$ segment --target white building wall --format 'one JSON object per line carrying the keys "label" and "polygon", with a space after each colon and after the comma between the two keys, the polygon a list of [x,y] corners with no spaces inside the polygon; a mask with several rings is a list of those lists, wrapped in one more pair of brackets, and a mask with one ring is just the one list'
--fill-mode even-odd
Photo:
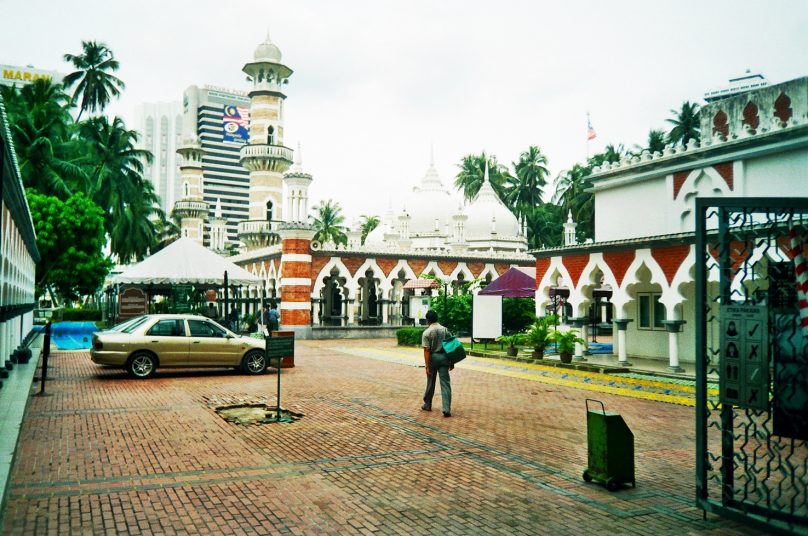
{"label": "white building wall", "polygon": [[651,236],[679,232],[670,230],[669,226],[671,210],[671,194],[666,175],[641,182],[598,192],[595,196],[595,242],[625,239],[640,236]]}
{"label": "white building wall", "polygon": [[795,195],[808,195],[808,149],[799,149],[783,153],[770,155],[745,161],[743,166],[745,195],[753,197],[774,197],[778,196],[791,197]]}
{"label": "white building wall", "polygon": [[177,102],[142,103],[135,108],[135,128],[140,134],[138,148],[150,151],[153,155],[154,159],[151,165],[144,162],[144,177],[152,183],[160,199],[160,208],[169,215],[176,200],[180,198],[180,182],[179,161],[175,151],[181,144],[183,117],[181,103]]}

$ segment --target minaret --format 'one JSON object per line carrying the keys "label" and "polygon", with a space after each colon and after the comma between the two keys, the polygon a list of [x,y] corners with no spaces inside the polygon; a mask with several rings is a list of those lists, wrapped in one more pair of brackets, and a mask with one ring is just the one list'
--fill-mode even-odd
{"label": "minaret", "polygon": [[305,172],[302,166],[302,150],[299,142],[298,145],[295,162],[293,167],[283,175],[283,179],[286,186],[287,198],[284,221],[293,222],[304,222],[308,221],[308,189],[312,181],[312,175]]}
{"label": "minaret", "polygon": [[250,92],[250,141],[240,149],[240,164],[250,171],[250,195],[249,220],[239,223],[239,237],[249,249],[263,247],[277,242],[276,225],[271,225],[269,220],[284,220],[282,207],[283,173],[292,163],[293,151],[283,145],[283,104],[286,97],[283,91],[293,70],[281,63],[281,52],[268,36],[256,49],[253,60],[242,68],[254,86]]}
{"label": "minaret", "polygon": [[568,217],[567,221],[563,224],[564,230],[564,245],[567,246],[575,245],[577,243],[576,236],[576,230],[577,224],[573,220],[571,210],[568,213]]}
{"label": "minaret", "polygon": [[213,218],[210,222],[210,249],[214,251],[221,252],[225,251],[227,240],[227,231],[226,226],[227,220],[222,215],[221,200],[217,197]]}
{"label": "minaret", "polygon": [[203,151],[197,137],[184,140],[184,144],[175,151],[181,156],[180,170],[182,189],[180,200],[175,203],[173,213],[181,219],[181,225],[180,229],[181,237],[186,237],[196,240],[199,244],[203,244],[204,228],[204,222],[208,213],[208,206],[203,197],[203,180],[202,161]]}

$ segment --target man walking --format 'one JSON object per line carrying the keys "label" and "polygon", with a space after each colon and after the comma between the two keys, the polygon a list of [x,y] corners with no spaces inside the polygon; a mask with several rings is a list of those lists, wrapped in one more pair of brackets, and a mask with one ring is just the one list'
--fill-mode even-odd
{"label": "man walking", "polygon": [[430,309],[425,316],[428,326],[422,336],[422,342],[427,380],[426,390],[424,394],[424,404],[421,408],[425,411],[431,411],[432,401],[435,389],[436,375],[440,378],[442,408],[444,417],[451,417],[451,388],[449,371],[453,369],[453,365],[449,363],[448,358],[442,347],[443,341],[451,336],[448,329],[438,323],[438,317],[436,312]]}

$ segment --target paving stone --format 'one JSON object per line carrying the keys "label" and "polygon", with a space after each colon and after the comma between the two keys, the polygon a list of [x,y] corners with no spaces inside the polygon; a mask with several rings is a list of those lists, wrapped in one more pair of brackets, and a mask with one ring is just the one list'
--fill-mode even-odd
{"label": "paving stone", "polygon": [[[459,365],[452,374],[454,397],[451,419],[419,410],[425,373],[397,356],[390,341],[297,342],[296,368],[283,370],[282,406],[305,416],[295,423],[241,426],[224,421],[209,400],[262,400],[274,405],[276,376],[248,377],[229,370],[164,371],[147,381],[132,380],[121,371],[92,365],[87,352],[54,353],[55,379],[49,386],[52,397],[32,399],[22,431],[2,527],[2,534],[484,534],[755,534],[742,525],[711,516],[707,522],[693,505],[694,461],[693,408],[599,392],[608,409],[621,412],[636,436],[637,488],[614,493],[580,480],[586,464],[585,400],[592,392]],[[384,360],[333,349],[361,349],[371,346],[394,357]]]}

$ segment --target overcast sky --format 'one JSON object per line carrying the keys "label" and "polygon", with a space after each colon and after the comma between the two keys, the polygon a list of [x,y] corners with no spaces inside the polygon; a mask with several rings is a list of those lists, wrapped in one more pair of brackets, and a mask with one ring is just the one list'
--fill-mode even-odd
{"label": "overcast sky", "polygon": [[586,111],[598,135],[589,148],[594,153],[608,143],[642,144],[650,128],[664,128],[671,109],[688,100],[702,101],[703,91],[725,85],[728,79],[750,68],[776,83],[808,74],[808,1],[566,1],[562,2],[418,0],[396,1],[143,0],[85,1],[1,0],[0,63],[70,72],[61,58],[65,52],[79,53],[81,39],[105,41],[119,59],[126,92],[110,110],[132,123],[137,103],[180,100],[186,86],[209,84],[249,90],[242,68],[269,30],[293,74],[288,87],[284,142],[290,147],[303,143],[304,167],[315,176],[309,193],[313,203],[325,198],[336,198],[350,216],[381,213],[424,175],[432,143],[437,167],[444,184],[452,182],[462,155],[485,150],[508,164],[530,145],[538,145],[547,156],[553,176],[586,156]]}

